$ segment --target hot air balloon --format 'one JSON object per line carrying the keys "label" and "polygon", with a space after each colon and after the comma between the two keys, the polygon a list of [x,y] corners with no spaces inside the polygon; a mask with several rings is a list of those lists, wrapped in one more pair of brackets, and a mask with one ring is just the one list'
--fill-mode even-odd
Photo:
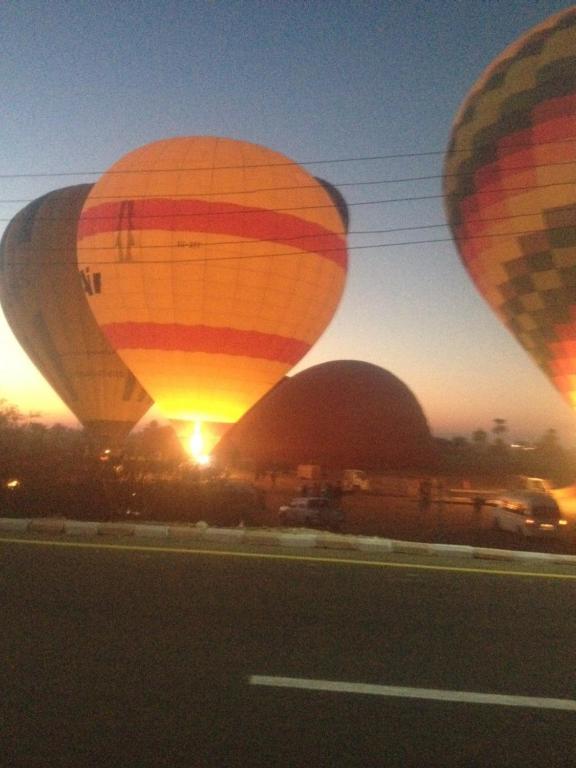
{"label": "hot air balloon", "polygon": [[177,424],[185,424],[198,453],[201,438],[208,452],[222,432],[222,426],[234,423],[308,351],[332,318],[343,291],[347,265],[345,230],[341,212],[324,185],[287,157],[258,145],[231,139],[211,137],[184,137],[158,141],[129,153],[100,178],[85,202],[79,226],[78,264],[92,290],[88,298],[97,321],[114,348],[150,393],[165,416]]}
{"label": "hot air balloon", "polygon": [[447,216],[462,260],[479,291],[569,403],[576,407],[576,8],[571,8],[541,23],[508,48],[488,67],[469,93],[456,116],[445,161],[444,187]]}
{"label": "hot air balloon", "polygon": [[352,360],[335,360],[311,367],[293,376],[287,377],[267,394],[230,429],[217,446],[215,453],[227,463],[235,457],[250,461],[254,466],[293,465],[310,463],[311,456],[325,468],[361,467],[407,469],[428,468],[434,464],[434,446],[426,418],[415,396],[403,382],[391,373],[371,363]]}
{"label": "hot air balloon", "polygon": [[319,177],[314,178],[325,188],[337,209],[341,218],[345,232],[347,233],[349,228],[349,218],[350,220],[348,205],[343,195],[338,188],[329,182]]}
{"label": "hot air balloon", "polygon": [[0,244],[0,301],[7,320],[16,337],[33,362],[56,392],[83,425],[96,447],[118,446],[153,402],[107,342],[95,321],[85,296],[78,271],[76,255],[76,233],[79,214],[92,185],[78,185],[50,192],[29,204],[14,217],[8,226]]}

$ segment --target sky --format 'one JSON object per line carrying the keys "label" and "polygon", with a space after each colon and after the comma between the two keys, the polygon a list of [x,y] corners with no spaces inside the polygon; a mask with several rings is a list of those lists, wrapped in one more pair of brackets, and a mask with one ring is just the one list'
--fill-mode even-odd
{"label": "sky", "polygon": [[[24,204],[51,190],[71,184],[90,183],[127,152],[156,139],[188,135],[227,136],[268,146],[303,164],[308,171],[341,186],[351,210],[349,275],[344,297],[329,328],[293,372],[334,359],[368,360],[404,380],[420,402],[434,436],[469,435],[479,427],[490,431],[494,417],[507,419],[510,439],[531,441],[554,427],[564,445],[576,446],[576,416],[480,296],[462,266],[445,224],[441,193],[443,155],[455,113],[471,86],[494,57],[529,28],[570,4],[551,0],[271,0],[149,0],[78,2],[71,0],[7,0],[0,5],[0,59],[2,118],[0,125],[0,233]],[[40,411],[44,420],[75,424],[72,415],[31,364],[0,313],[0,396],[25,412]],[[366,230],[399,230],[405,231],[365,234]],[[426,196],[426,200],[381,201]],[[428,180],[392,181],[425,176]]]}

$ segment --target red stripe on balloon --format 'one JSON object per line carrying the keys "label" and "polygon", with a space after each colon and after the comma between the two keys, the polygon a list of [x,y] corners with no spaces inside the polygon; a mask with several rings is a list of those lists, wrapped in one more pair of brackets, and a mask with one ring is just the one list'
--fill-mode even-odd
{"label": "red stripe on balloon", "polygon": [[347,265],[347,252],[344,238],[320,225],[287,213],[221,202],[212,202],[199,199],[176,200],[163,199],[129,200],[99,204],[83,212],[79,221],[78,236],[80,240],[89,236],[107,232],[147,230],[181,231],[216,234],[273,242],[315,253],[330,260],[345,269]]}
{"label": "red stripe on balloon", "polygon": [[201,325],[187,326],[180,324],[170,324],[125,322],[102,325],[102,330],[114,348],[118,350],[137,349],[213,353],[264,359],[284,363],[295,364],[310,349],[310,344],[298,339],[253,331]]}
{"label": "red stripe on balloon", "polygon": [[[576,113],[576,94],[541,103],[532,111],[533,125],[531,129],[513,132],[499,139],[497,143],[497,159],[479,168],[474,174],[474,191],[459,201],[462,222],[454,236],[462,238],[476,236],[482,233],[483,222],[476,224],[474,220],[483,218],[483,211],[488,207],[492,208],[489,215],[484,214],[488,221],[486,231],[491,233],[490,218],[497,219],[499,215],[505,218],[510,215],[509,204],[514,197],[523,196],[537,188],[540,182],[539,174],[549,158],[551,172],[555,171],[554,164],[559,164],[558,171],[561,175],[564,167],[572,160],[576,160],[576,145],[569,143],[557,145],[553,142],[574,138],[574,121]],[[460,239],[461,252],[471,252],[474,248],[465,246]],[[478,238],[477,245],[480,250],[487,246],[487,242]],[[495,210],[499,202],[503,206],[500,214]],[[512,230],[509,237],[515,237]]]}
{"label": "red stripe on balloon", "polygon": [[565,120],[570,119],[573,124],[574,115],[576,115],[576,93],[571,93],[566,95],[552,98],[535,105],[531,112],[533,123],[537,124],[546,122],[553,119]]}

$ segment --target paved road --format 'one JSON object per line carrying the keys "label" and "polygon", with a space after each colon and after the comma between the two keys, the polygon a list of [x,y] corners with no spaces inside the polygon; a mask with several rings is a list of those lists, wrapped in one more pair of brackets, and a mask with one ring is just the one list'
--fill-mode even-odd
{"label": "paved road", "polygon": [[[379,685],[571,700],[576,698],[574,648],[576,643],[575,580],[499,573],[428,569],[348,563],[342,554],[334,564],[317,558],[245,557],[160,551],[145,545],[141,549],[81,548],[0,543],[0,765],[8,767],[97,766],[225,767],[230,766],[437,766],[524,766],[573,766],[576,760],[576,711],[450,702],[251,684],[252,676]],[[423,564],[396,556],[397,565]]]}

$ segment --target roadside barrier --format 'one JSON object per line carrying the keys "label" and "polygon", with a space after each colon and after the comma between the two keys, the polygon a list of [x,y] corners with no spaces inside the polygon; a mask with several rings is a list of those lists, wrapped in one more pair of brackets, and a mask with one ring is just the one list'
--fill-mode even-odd
{"label": "roadside barrier", "polygon": [[188,525],[179,524],[171,525],[149,524],[104,523],[72,520],[61,518],[40,518],[26,519],[0,518],[0,532],[15,534],[34,533],[75,538],[95,537],[112,538],[141,538],[193,542],[197,540],[227,546],[237,544],[253,546],[355,551],[377,555],[388,555],[392,554],[464,559],[475,559],[495,561],[534,561],[576,566],[576,555],[571,555],[491,548],[454,544],[417,542],[358,535],[341,534],[305,529],[258,529],[241,527],[223,528],[211,527],[204,522]]}

